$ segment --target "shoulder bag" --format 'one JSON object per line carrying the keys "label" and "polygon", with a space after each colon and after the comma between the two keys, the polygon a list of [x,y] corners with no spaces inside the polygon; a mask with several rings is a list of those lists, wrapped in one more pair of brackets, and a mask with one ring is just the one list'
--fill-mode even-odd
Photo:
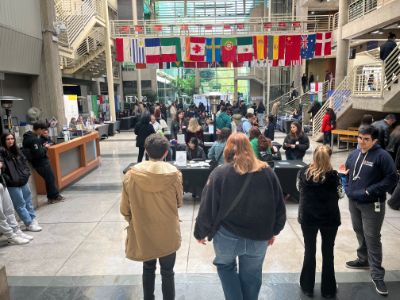
{"label": "shoulder bag", "polygon": [[219,164],[219,161],[223,154],[224,150],[224,148],[218,156],[216,160],[214,160],[214,159],[209,162],[209,166],[210,166],[209,168],[211,171],[215,169]]}

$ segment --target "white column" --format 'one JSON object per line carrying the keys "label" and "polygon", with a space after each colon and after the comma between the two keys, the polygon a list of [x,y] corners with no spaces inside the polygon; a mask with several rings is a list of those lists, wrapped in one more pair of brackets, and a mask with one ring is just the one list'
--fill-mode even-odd
{"label": "white column", "polygon": [[105,13],[105,21],[106,26],[104,30],[105,32],[105,43],[106,65],[106,71],[107,77],[108,91],[110,110],[110,121],[115,121],[116,119],[115,105],[114,92],[114,79],[112,61],[111,47],[110,38],[111,40],[110,31],[110,26],[108,8],[108,1],[104,0],[103,2]]}
{"label": "white column", "polygon": [[[267,63],[267,75],[266,73],[267,78],[266,95],[266,101],[265,105],[266,107],[267,117],[270,113],[270,92],[271,74],[271,68],[269,63]],[[268,3],[268,21],[271,22],[271,15],[272,11],[271,4],[271,0],[269,0]],[[265,89],[265,80],[264,82],[264,91]],[[264,8],[264,13],[265,15],[266,11]],[[265,68],[265,66],[262,67]]]}
{"label": "white column", "polygon": [[335,83],[336,87],[341,83],[347,74],[347,69],[349,50],[349,40],[342,39],[342,28],[348,21],[348,5],[347,0],[339,0],[339,15],[338,22],[337,37],[336,60]]}
{"label": "white column", "polygon": [[[142,93],[141,78],[141,71],[140,69],[136,69],[137,77],[137,96],[139,101],[141,101],[142,97]],[[133,25],[137,25],[138,23],[137,3],[137,0],[132,0],[132,11]]]}

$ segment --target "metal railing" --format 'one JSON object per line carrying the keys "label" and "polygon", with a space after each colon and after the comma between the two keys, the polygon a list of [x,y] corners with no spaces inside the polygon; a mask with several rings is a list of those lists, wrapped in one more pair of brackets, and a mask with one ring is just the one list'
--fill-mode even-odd
{"label": "metal railing", "polygon": [[389,3],[395,1],[393,0],[356,0],[349,5],[349,22],[361,17],[386,5]]}
{"label": "metal railing", "polygon": [[71,47],[73,43],[85,27],[90,21],[94,17],[98,17],[103,23],[105,19],[104,12],[104,1],[100,0],[85,0],[81,2],[77,2],[69,0],[55,0],[56,20],[65,24],[66,30],[60,33],[59,37],[59,41],[61,45],[67,47]]}
{"label": "metal railing", "polygon": [[346,109],[351,103],[352,90],[353,82],[353,76],[346,76],[344,79],[335,90],[332,95],[328,98],[314,117],[313,120],[313,138],[319,137],[322,125],[322,120],[326,110],[329,107],[333,109],[337,117],[338,118]]}
{"label": "metal railing", "polygon": [[399,80],[400,76],[400,43],[397,46],[382,63],[382,61],[372,64],[368,64],[357,66],[353,72],[354,82],[353,90],[355,95],[359,97],[383,97],[385,91],[390,90],[391,86]]}
{"label": "metal railing", "polygon": [[339,27],[338,26],[339,12],[336,12],[333,16],[333,30],[335,30]]}
{"label": "metal railing", "polygon": [[224,17],[223,19],[204,17],[184,18],[165,20],[161,23],[156,20],[139,20],[136,26],[132,20],[117,20],[111,21],[111,33],[112,37],[147,36],[154,36],[158,37],[169,36],[183,36],[194,35],[209,36],[218,35],[222,36],[227,35],[232,36],[279,33],[281,32],[290,33],[324,32],[333,30],[333,19],[334,15],[319,15],[299,16],[277,15],[270,19],[261,17],[252,17],[243,22],[234,17]]}

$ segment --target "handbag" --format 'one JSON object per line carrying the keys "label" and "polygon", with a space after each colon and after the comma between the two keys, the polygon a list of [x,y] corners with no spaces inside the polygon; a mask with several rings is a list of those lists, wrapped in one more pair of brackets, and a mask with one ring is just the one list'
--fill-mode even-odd
{"label": "handbag", "polygon": [[209,168],[211,171],[215,169],[219,164],[219,161],[221,157],[223,154],[224,150],[223,149],[216,160],[214,160],[214,159],[209,162]]}
{"label": "handbag", "polygon": [[248,173],[244,183],[241,189],[235,198],[232,202],[229,208],[222,215],[221,210],[218,215],[210,233],[208,236],[208,240],[210,241],[217,231],[222,220],[224,220],[231,212],[237,205],[243,196],[246,191],[249,184],[253,176],[253,173]]}

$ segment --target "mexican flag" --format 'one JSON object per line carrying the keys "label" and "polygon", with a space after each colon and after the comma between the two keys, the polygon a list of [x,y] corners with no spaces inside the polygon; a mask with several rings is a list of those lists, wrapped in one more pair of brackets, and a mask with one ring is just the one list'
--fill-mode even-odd
{"label": "mexican flag", "polygon": [[253,42],[253,38],[251,37],[238,37],[237,40],[237,61],[240,62],[250,61],[253,60],[254,52]]}
{"label": "mexican flag", "polygon": [[221,58],[222,62],[235,62],[236,60],[237,41],[236,38],[222,38],[221,45],[222,45]]}

